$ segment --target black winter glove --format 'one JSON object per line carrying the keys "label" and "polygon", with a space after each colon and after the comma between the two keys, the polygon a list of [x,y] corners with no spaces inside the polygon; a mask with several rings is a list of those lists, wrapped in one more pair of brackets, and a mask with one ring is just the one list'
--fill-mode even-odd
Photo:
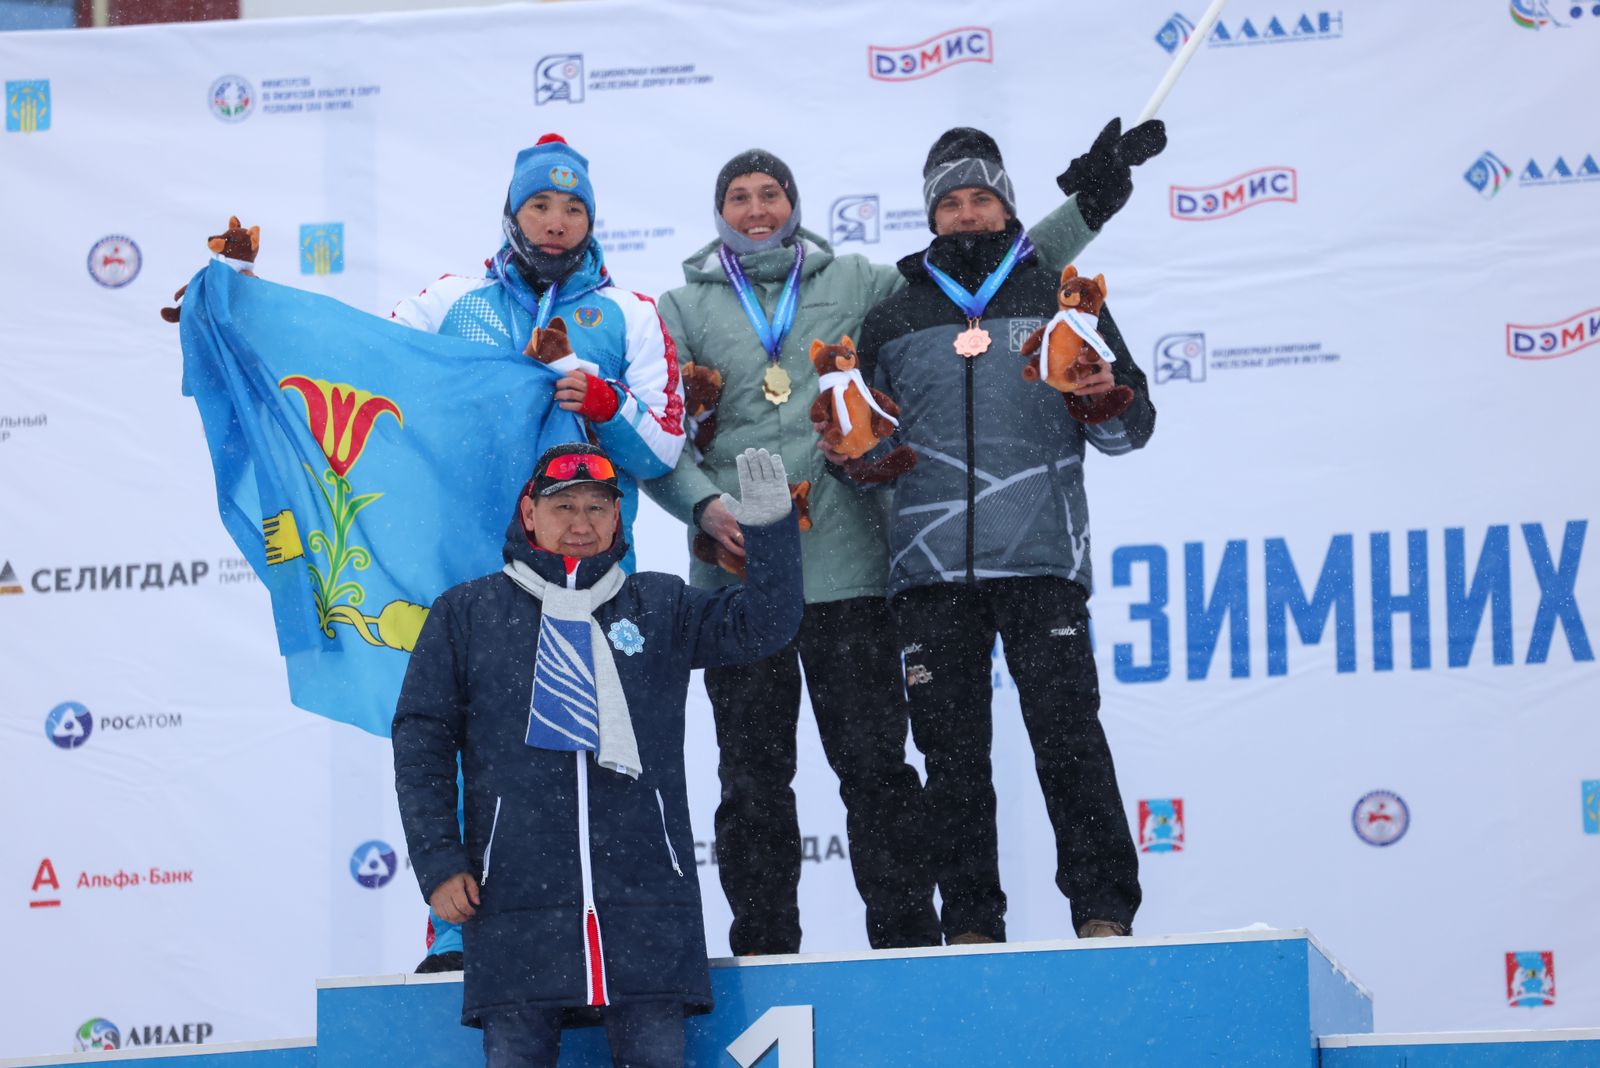
{"label": "black winter glove", "polygon": [[1164,123],[1160,120],[1149,120],[1122,134],[1120,118],[1114,118],[1102,129],[1087,153],[1076,157],[1056,181],[1066,196],[1077,194],[1079,211],[1089,227],[1097,232],[1127,201],[1132,194],[1131,167],[1141,164],[1161,152],[1167,144]]}

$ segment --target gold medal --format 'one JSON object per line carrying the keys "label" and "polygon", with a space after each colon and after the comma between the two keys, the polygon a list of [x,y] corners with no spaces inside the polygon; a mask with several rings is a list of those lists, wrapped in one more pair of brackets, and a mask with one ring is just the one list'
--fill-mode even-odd
{"label": "gold medal", "polygon": [[973,358],[987,351],[991,343],[991,335],[980,327],[978,319],[969,319],[968,328],[957,336],[954,343],[955,352],[965,358]]}
{"label": "gold medal", "polygon": [[790,399],[792,388],[791,378],[781,367],[774,363],[769,366],[763,378],[762,391],[767,400],[776,405],[781,405]]}

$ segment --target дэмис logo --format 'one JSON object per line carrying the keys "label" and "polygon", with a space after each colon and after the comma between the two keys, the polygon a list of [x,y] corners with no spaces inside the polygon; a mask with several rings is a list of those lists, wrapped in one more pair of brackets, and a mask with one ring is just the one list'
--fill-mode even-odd
{"label": "\u0434\u044d\u043c\u0438\u0441 logo", "polygon": [[1169,190],[1169,211],[1172,218],[1187,221],[1208,221],[1230,217],[1257,205],[1273,201],[1296,202],[1298,197],[1297,174],[1293,167],[1273,166],[1254,170],[1209,187],[1193,187],[1171,186]]}
{"label": "\u0434\u044d\u043c\u0438\u0441 logo", "polygon": [[1524,324],[1506,324],[1506,355],[1525,360],[1545,360],[1571,355],[1600,341],[1600,307],[1594,307],[1558,322],[1532,325]]}
{"label": "\u0434\u044d\u043c\u0438\u0441 logo", "polygon": [[993,34],[988,27],[964,27],[945,32],[913,45],[899,46],[868,45],[868,73],[872,79],[884,81],[909,81],[929,76],[963,63],[993,63]]}

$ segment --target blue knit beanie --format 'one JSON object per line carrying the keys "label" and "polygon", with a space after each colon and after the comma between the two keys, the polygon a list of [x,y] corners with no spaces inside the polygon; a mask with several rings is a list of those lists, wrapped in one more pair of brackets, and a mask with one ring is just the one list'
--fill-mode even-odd
{"label": "blue knit beanie", "polygon": [[554,191],[576,196],[584,203],[592,226],[596,217],[594,196],[587,169],[588,159],[569,146],[559,134],[549,133],[540,138],[534,146],[524,149],[517,155],[508,193],[508,203],[513,214],[530,198],[541,192]]}

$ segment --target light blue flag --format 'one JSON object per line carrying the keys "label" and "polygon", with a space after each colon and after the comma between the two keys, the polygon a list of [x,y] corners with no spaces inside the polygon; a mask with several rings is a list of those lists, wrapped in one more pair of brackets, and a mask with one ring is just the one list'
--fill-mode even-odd
{"label": "light blue flag", "polygon": [[520,490],[544,448],[583,439],[581,422],[553,402],[557,373],[523,355],[458,338],[437,336],[366,314],[329,298],[245,276],[214,262],[191,280],[182,306],[183,390],[197,402],[211,455],[222,522],[271,594],[280,650],[286,660],[292,701],[301,708],[387,737],[408,657],[433,599],[454,584],[500,570],[503,539]]}

